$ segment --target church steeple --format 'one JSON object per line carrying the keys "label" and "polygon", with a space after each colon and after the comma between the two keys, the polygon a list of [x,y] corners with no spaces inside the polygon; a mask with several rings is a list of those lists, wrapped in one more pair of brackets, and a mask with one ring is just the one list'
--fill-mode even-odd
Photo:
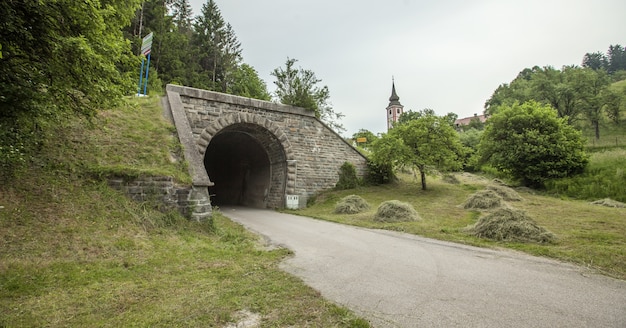
{"label": "church steeple", "polygon": [[389,106],[394,105],[401,105],[399,101],[400,98],[399,97],[396,92],[395,87],[395,82],[392,77],[392,93],[389,99],[390,103]]}
{"label": "church steeple", "polygon": [[389,99],[389,104],[386,109],[387,113],[387,124],[388,130],[392,128],[394,123],[398,122],[400,116],[402,115],[404,106],[399,102],[399,97],[396,92],[395,85],[395,81],[392,76],[392,91],[391,95]]}

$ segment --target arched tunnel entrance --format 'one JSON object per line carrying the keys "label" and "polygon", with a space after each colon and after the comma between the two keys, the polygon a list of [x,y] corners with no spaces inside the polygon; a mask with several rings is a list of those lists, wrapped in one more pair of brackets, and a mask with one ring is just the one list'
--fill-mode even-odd
{"label": "arched tunnel entrance", "polygon": [[216,133],[210,141],[204,156],[204,164],[208,174],[215,185],[208,189],[211,196],[211,203],[218,206],[223,205],[238,205],[263,208],[272,207],[280,207],[284,197],[286,170],[286,161],[284,149],[277,138],[270,131],[259,125],[248,123],[241,123],[228,126]]}

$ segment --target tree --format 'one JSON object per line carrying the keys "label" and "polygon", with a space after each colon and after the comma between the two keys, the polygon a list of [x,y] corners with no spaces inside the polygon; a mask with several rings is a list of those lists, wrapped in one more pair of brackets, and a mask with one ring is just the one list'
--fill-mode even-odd
{"label": "tree", "polygon": [[287,58],[285,66],[274,69],[271,75],[277,79],[273,82],[276,86],[275,96],[280,103],[295,106],[301,107],[314,112],[315,116],[321,120],[334,130],[339,133],[345,130],[339,121],[344,115],[333,110],[329,102],[330,94],[327,86],[318,87],[318,83],[322,81],[316,77],[314,72],[310,70],[306,70],[300,67],[296,69],[294,66],[298,60]]}
{"label": "tree", "polygon": [[269,101],[271,98],[264,81],[260,79],[256,70],[251,66],[245,63],[238,66],[237,70],[233,73],[233,83],[229,86],[228,93],[246,97]]}
{"label": "tree", "polygon": [[530,101],[521,105],[517,104],[501,108],[500,112],[490,117],[483,134],[479,146],[479,152],[483,163],[488,163],[497,169],[521,181],[523,185],[534,187],[542,187],[547,179],[567,177],[582,172],[588,161],[580,131],[576,130],[568,124],[564,118],[559,118],[550,106],[541,104],[535,101]]}
{"label": "tree", "polygon": [[610,45],[608,51],[607,55],[608,59],[608,63],[607,70],[610,75],[618,71],[622,70],[626,70],[626,50],[621,45],[617,44],[618,45]]}
{"label": "tree", "polygon": [[429,115],[433,116],[435,115],[435,111],[434,110],[429,108],[426,108],[419,111],[415,111],[409,110],[405,112],[399,117],[398,124],[403,124],[413,120],[416,120],[424,116]]}
{"label": "tree", "polygon": [[604,70],[595,71],[589,68],[584,69],[579,69],[573,72],[571,83],[573,89],[576,94],[577,100],[577,104],[581,113],[588,119],[594,129],[596,139],[600,139],[600,122],[603,116],[603,109],[607,100],[607,91],[609,84],[609,78]]}
{"label": "tree", "polygon": [[373,158],[376,163],[388,163],[395,166],[408,166],[418,170],[423,191],[427,189],[426,174],[434,168],[442,170],[453,169],[458,169],[462,166],[458,156],[463,152],[457,132],[450,126],[445,118],[436,116],[432,114],[428,114],[396,126],[374,143],[373,148]]}
{"label": "tree", "polygon": [[232,75],[241,61],[241,45],[237,39],[231,25],[225,22],[218,7],[214,0],[209,0],[202,6],[201,15],[196,18],[192,40],[192,44],[194,48],[194,62],[197,63],[193,76],[192,83],[195,87],[222,92],[226,92],[232,82]]}
{"label": "tree", "polygon": [[604,109],[608,117],[612,121],[617,125],[620,123],[620,116],[623,108],[626,104],[626,86],[620,89],[617,85],[612,85],[604,91],[603,95],[604,101]]}
{"label": "tree", "polygon": [[173,15],[173,21],[177,28],[178,32],[184,35],[190,35],[192,28],[193,13],[189,0],[174,0],[172,4]]}
{"label": "tree", "polygon": [[[110,0],[92,1],[0,1],[0,16],[2,20],[0,27],[0,42],[2,46],[2,57],[0,61],[0,162],[10,157],[5,151],[9,149],[14,152],[25,153],[29,145],[36,145],[42,136],[43,125],[61,122],[68,115],[94,115],[99,108],[108,106],[134,90],[138,59],[131,53],[128,41],[123,37],[122,28],[127,25],[139,4],[139,0],[125,1]],[[16,150],[15,145],[26,145]]]}
{"label": "tree", "polygon": [[[374,141],[378,139],[378,137],[372,132],[366,129],[360,129],[359,131],[353,134],[351,138],[353,142],[357,142],[358,146],[361,147],[366,150],[369,150],[370,146]],[[357,140],[361,138],[365,138],[365,142],[360,144]]]}
{"label": "tree", "polygon": [[588,53],[584,56],[582,64],[583,68],[590,68],[594,70],[607,69],[608,67],[608,60],[605,54],[601,52],[596,52],[592,53]]}

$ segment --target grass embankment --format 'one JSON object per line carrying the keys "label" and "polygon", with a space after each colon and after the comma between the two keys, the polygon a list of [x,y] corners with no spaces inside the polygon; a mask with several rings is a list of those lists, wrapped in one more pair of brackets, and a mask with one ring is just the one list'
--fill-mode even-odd
{"label": "grass embankment", "polygon": [[[567,261],[591,267],[611,276],[626,280],[626,209],[610,208],[592,205],[585,201],[566,200],[519,191],[524,200],[516,202],[509,202],[510,206],[523,210],[541,226],[555,234],[558,239],[554,244],[541,244],[510,242],[497,242],[471,236],[463,230],[477,221],[480,216],[480,212],[464,210],[461,206],[468,196],[485,187],[490,182],[485,179],[461,175],[462,184],[450,184],[435,178],[429,178],[429,190],[422,191],[418,182],[407,176],[401,176],[401,180],[394,184],[375,187],[362,187],[351,190],[326,192],[318,196],[314,204],[308,208],[291,212],[321,219],[364,227],[394,230],[444,240],[479,246],[496,248],[501,247],[519,250],[533,254]],[[373,221],[378,205],[390,199],[395,199],[412,204],[422,219],[421,221],[393,223],[382,223]],[[371,205],[371,209],[365,212],[351,215],[334,213],[335,204],[342,198],[352,193],[361,196]]]}
{"label": "grass embankment", "polygon": [[153,210],[151,204],[134,202],[108,187],[100,178],[109,174],[128,176],[159,174],[173,175],[181,183],[189,180],[182,162],[171,162],[170,153],[177,150],[172,128],[162,119],[157,98],[130,100],[125,108],[101,112],[93,121],[95,129],[86,128],[84,121],[78,120],[51,133],[36,162],[13,180],[0,186],[0,327],[130,327],[221,327],[238,320],[244,310],[259,315],[260,326],[366,327],[367,323],[346,310],[326,301],[300,281],[276,268],[279,262],[290,254],[286,249],[259,250],[256,238],[218,213],[214,215],[214,222],[193,223],[175,213],[161,213]]}
{"label": "grass embankment", "polygon": [[590,161],[584,173],[573,177],[549,181],[546,186],[550,194],[560,195],[583,200],[594,200],[608,198],[622,202],[626,202],[626,119],[622,119],[619,125],[605,119],[602,122],[600,139],[595,139],[594,131],[589,125],[582,122],[583,134],[587,140],[587,145],[586,149],[590,156]]}

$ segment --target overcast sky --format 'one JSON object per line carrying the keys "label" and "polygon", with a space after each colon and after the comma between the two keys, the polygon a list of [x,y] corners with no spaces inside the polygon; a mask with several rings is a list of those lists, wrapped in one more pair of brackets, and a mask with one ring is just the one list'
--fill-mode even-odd
{"label": "overcast sky", "polygon": [[[329,87],[333,109],[346,115],[342,121],[348,137],[363,127],[375,133],[386,132],[385,109],[389,103],[393,75],[400,101],[406,110],[434,109],[439,116],[454,111],[460,118],[482,113],[484,103],[501,83],[510,83],[523,68],[549,65],[559,69],[564,65],[581,65],[584,53],[600,51],[605,53],[612,44],[626,45],[626,0],[435,0],[216,0],[224,19],[231,24],[242,46],[244,62],[254,67],[267,85],[270,92],[274,90],[274,79],[270,74],[273,69],[283,66],[287,57],[297,59],[300,67],[314,71],[321,83]],[[199,15],[206,0],[190,0],[195,15]]]}

